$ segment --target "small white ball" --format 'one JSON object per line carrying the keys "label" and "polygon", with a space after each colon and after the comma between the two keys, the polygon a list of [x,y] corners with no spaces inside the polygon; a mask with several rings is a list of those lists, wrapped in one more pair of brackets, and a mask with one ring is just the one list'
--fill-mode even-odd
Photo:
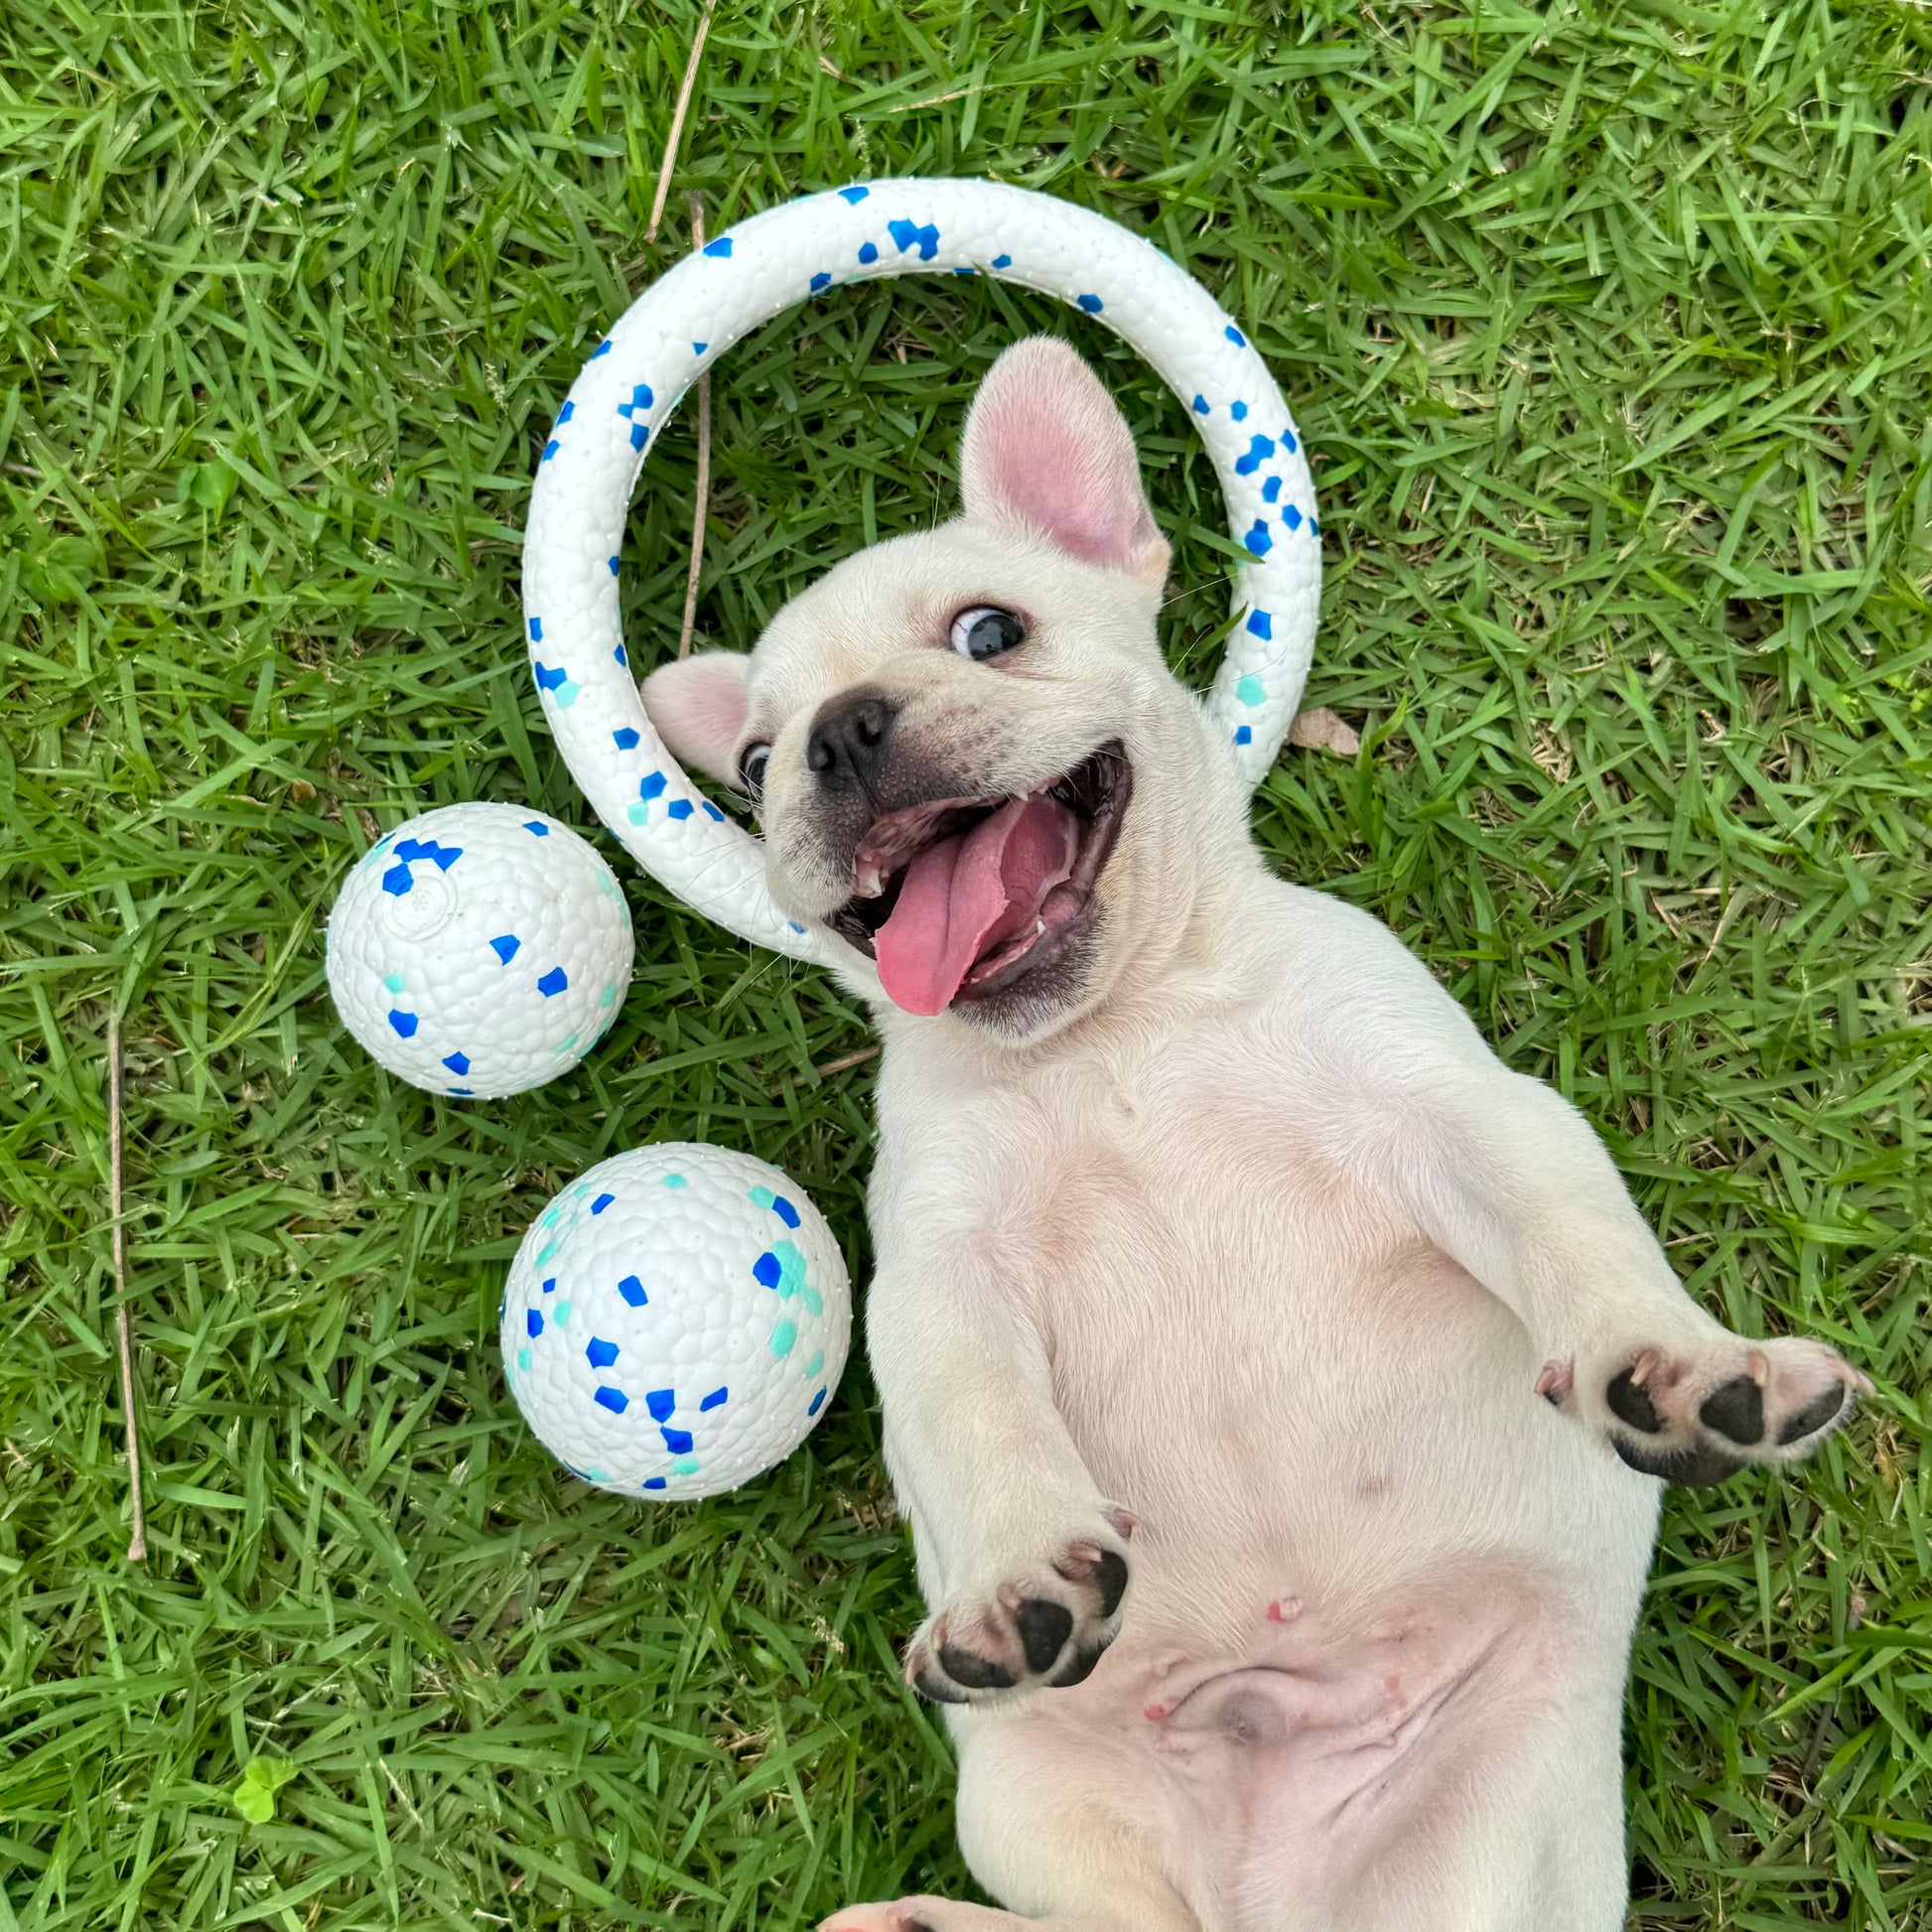
{"label": "small white ball", "polygon": [[628,906],[613,872],[591,845],[566,825],[527,807],[482,801],[445,807],[411,820],[373,846],[345,881],[328,927],[327,972],[337,1009],[356,1040],[389,1071],[428,1091],[466,1097],[498,1097],[534,1088],[574,1067],[614,1022],[630,980],[634,947]]}
{"label": "small white ball", "polygon": [[752,1157],[702,1143],[642,1147],[600,1164],[554,1199],[527,1232],[510,1269],[501,1314],[501,1344],[509,1387],[533,1432],[576,1476],[613,1492],[666,1499],[700,1499],[732,1488],[776,1465],[803,1441],[837,1386],[848,1352],[851,1319],[849,1282],[838,1246],[815,1206],[781,1172]]}

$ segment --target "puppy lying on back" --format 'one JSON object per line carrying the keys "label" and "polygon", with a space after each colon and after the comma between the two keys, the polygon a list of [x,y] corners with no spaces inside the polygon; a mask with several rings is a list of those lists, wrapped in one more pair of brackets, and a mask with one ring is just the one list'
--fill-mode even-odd
{"label": "puppy lying on back", "polygon": [[759,801],[777,901],[846,942],[845,978],[875,1003],[884,1042],[868,1330],[894,1483],[912,1526],[929,1615],[907,1647],[908,1678],[950,1711],[960,1758],[960,1843],[977,1877],[1011,1912],[927,1897],[846,1908],[833,1932],[1019,1932],[1016,1915],[1074,1932],[1607,1932],[1626,1906],[1618,1732],[1628,1654],[1664,1480],[1713,1483],[1744,1464],[1795,1462],[1847,1418],[1863,1379],[1818,1342],[1739,1339],[1689,1301],[1590,1129],[1547,1086],[1508,1071],[1427,971],[1370,915],[1271,878],[1247,837],[1245,788],[1156,643],[1167,559],[1123,418],[1071,348],[1035,339],[1000,357],[968,417],[960,520],[857,553],[781,610],[751,655],[703,655],[653,672],[644,699],[673,753]]}

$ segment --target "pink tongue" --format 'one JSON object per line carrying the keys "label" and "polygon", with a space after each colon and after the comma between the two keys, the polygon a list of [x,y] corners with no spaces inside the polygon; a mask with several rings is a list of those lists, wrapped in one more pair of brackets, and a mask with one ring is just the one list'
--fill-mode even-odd
{"label": "pink tongue", "polygon": [[989,946],[1011,938],[1035,919],[1046,893],[1069,876],[1078,846],[1073,814],[1049,798],[1035,796],[1015,800],[970,830],[926,849],[910,865],[892,913],[875,937],[876,962],[886,992],[900,1009],[919,1015],[937,1015],[951,1003],[972,965]]}

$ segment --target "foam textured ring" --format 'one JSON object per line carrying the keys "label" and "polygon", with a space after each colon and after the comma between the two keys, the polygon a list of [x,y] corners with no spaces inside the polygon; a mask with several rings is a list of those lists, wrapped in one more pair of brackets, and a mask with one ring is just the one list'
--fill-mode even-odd
{"label": "foam textured ring", "polygon": [[1206,290],[1158,248],[1108,218],[1047,195],[982,180],[906,178],[856,184],[770,208],[722,233],[655,281],[615,324],[574,382],[539,461],[524,544],[524,613],[530,659],[548,721],[574,776],[597,813],[638,864],[690,905],[743,937],[797,957],[829,963],[834,942],[786,918],[767,894],[761,844],[701,793],[666,752],[646,718],[622,640],[618,580],[621,540],[633,489],[652,442],[692,381],[749,332],[791,306],[853,283],[912,273],[985,274],[1060,298],[1124,338],[1168,382],[1189,410],[1221,480],[1233,537],[1245,555],[1234,582],[1234,622],[1205,712],[1251,785],[1266,775],[1291,725],[1311,655],[1318,602],[1320,551],[1311,481],[1295,423],[1263,358]]}

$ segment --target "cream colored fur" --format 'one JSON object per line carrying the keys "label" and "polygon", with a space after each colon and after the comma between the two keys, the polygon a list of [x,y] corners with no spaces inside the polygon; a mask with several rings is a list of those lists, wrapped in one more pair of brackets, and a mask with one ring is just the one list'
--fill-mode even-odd
{"label": "cream colored fur", "polygon": [[[1016,1914],[1057,1932],[1610,1932],[1624,1917],[1618,1722],[1662,1483],[1619,1461],[1606,1389],[1633,1364],[1668,1448],[1709,1445],[1698,1407],[1740,1377],[1761,1391],[1768,1432],[1738,1459],[1787,1461],[1827,1432],[1779,1448],[1776,1423],[1858,1376],[1817,1343],[1739,1340],[1689,1301],[1589,1127],[1550,1088],[1506,1070],[1451,999],[1374,917],[1272,877],[1249,840],[1242,787],[1155,640],[1161,570],[1124,427],[1072,351],[1039,342],[1011,350],[988,378],[967,433],[964,520],[855,555],[782,610],[747,660],[656,674],[645,697],[680,753],[726,774],[750,742],[772,745],[762,804],[773,893],[799,919],[825,920],[853,889],[827,839],[805,744],[819,707],[861,684],[902,701],[893,753],[991,794],[1033,789],[1116,738],[1134,766],[1134,799],[1100,889],[1105,924],[1095,968],[1075,998],[1014,1033],[957,1012],[919,1020],[894,1010],[856,951],[842,973],[875,1006],[885,1045],[871,1208],[878,1262],[866,1315],[893,1479],[913,1533],[930,1617],[908,1640],[908,1673],[957,1696],[961,1845],[1000,1910],[927,1897],[846,1908],[833,1932],[1019,1932]],[[1015,1618],[1029,1600],[1062,1604],[1079,1646],[1113,1642],[1084,1684],[1060,1689],[1028,1674]],[[946,648],[950,616],[980,602],[1025,613],[1031,636],[1011,660],[974,664]],[[1099,537],[1100,562],[1070,553],[1051,502],[1014,486],[1036,443]],[[947,1646],[1024,1677],[1012,1690],[952,1683]],[[1111,1617],[1089,1581],[1103,1552],[1126,1559],[1132,1581]],[[698,712],[744,720],[730,739],[689,725],[679,680],[708,680]],[[737,676],[744,705],[719,704],[718,679]]]}

